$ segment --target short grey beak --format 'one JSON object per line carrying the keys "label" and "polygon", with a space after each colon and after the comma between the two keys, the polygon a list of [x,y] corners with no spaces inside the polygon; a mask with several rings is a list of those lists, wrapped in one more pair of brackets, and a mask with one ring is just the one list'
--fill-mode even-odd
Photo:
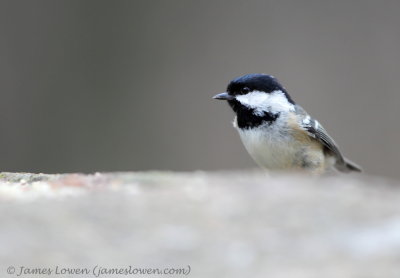
{"label": "short grey beak", "polygon": [[226,92],[225,92],[218,94],[213,97],[213,99],[224,100],[230,100],[234,99],[234,97],[230,95]]}

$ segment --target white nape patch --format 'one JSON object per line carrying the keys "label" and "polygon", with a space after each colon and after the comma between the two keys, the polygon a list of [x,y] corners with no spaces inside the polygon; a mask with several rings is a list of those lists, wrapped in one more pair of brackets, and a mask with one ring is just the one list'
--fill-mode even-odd
{"label": "white nape patch", "polygon": [[236,100],[237,100],[243,105],[249,108],[254,109],[256,115],[263,116],[265,112],[269,112],[274,114],[284,112],[294,111],[294,106],[287,99],[284,93],[280,90],[277,90],[270,93],[266,93],[261,91],[253,91],[248,93],[244,95],[240,95],[236,96]]}

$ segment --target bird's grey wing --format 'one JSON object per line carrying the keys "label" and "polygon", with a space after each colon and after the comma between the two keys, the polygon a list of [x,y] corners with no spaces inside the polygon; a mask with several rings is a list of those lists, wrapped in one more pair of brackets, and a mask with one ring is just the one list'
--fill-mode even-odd
{"label": "bird's grey wing", "polygon": [[303,108],[297,105],[296,108],[296,113],[302,116],[302,120],[301,123],[303,128],[308,132],[309,136],[321,142],[327,152],[331,153],[336,159],[336,164],[340,164],[344,163],[344,158],[339,150],[337,145],[333,139],[319,122],[308,115]]}
{"label": "bird's grey wing", "polygon": [[343,156],[339,150],[337,145],[332,138],[318,121],[310,117],[304,109],[296,104],[296,112],[301,118],[301,124],[304,129],[308,132],[309,136],[317,140],[323,144],[324,150],[332,155],[336,158],[335,167],[340,171],[344,172],[348,172],[352,171],[361,172],[362,168],[353,162]]}

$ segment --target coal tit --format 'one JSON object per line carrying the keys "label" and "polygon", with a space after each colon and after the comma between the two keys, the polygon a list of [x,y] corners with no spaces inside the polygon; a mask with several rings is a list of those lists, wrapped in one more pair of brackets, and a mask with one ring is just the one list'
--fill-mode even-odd
{"label": "coal tit", "polygon": [[333,140],[318,121],[314,119],[300,106],[295,103],[286,90],[273,76],[264,74],[249,74],[237,78],[231,81],[228,86],[226,92],[216,95],[213,99],[227,100],[230,106],[236,114],[233,125],[238,131],[246,149],[258,165],[264,168],[278,170],[306,170],[314,174],[321,174],[334,168],[342,172],[361,171],[360,167],[344,157]]}

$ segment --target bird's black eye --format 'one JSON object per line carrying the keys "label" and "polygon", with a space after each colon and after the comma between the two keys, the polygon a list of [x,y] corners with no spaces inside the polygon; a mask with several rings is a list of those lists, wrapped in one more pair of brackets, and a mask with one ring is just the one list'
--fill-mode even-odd
{"label": "bird's black eye", "polygon": [[246,94],[250,92],[250,88],[246,87],[245,87],[243,88],[242,89],[242,94]]}

